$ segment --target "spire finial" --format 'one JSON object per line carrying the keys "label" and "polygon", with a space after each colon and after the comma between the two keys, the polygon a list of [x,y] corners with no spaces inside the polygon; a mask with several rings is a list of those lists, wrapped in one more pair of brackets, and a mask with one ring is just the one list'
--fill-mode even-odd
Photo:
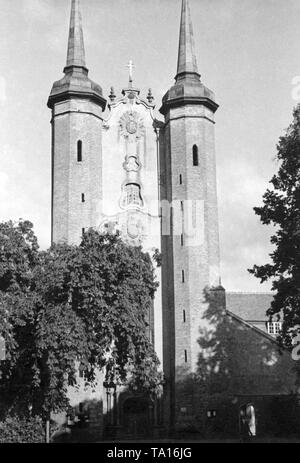
{"label": "spire finial", "polygon": [[182,0],[181,20],[180,27],[178,58],[177,72],[176,79],[179,77],[183,77],[187,74],[194,74],[200,77],[198,70],[196,57],[195,52],[193,29],[190,12],[190,9],[188,0]]}
{"label": "spire finial", "polygon": [[132,86],[133,78],[133,70],[136,66],[134,64],[132,60],[129,60],[129,62],[126,66],[129,70],[129,84],[130,88]]}
{"label": "spire finial", "polygon": [[71,11],[69,33],[68,46],[67,55],[67,59],[65,71],[73,67],[80,67],[86,69],[85,56],[85,52],[83,35],[82,24],[82,19],[80,9],[80,0],[72,0],[71,7]]}

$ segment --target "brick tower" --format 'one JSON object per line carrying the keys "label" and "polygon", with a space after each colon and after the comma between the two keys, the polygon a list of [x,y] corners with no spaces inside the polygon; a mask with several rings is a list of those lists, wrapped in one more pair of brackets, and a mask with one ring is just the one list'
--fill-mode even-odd
{"label": "brick tower", "polygon": [[102,95],[101,87],[89,79],[85,61],[85,54],[79,0],[72,0],[66,67],[64,69],[64,77],[58,81],[54,83],[48,101],[48,106],[52,111],[52,242],[64,241],[70,244],[78,243],[84,230],[96,225],[95,221],[98,215],[99,201],[102,196],[101,170],[102,164],[102,113],[106,106],[106,102]]}
{"label": "brick tower", "polygon": [[214,114],[218,107],[215,101],[214,93],[201,82],[196,60],[192,25],[188,0],[182,0],[182,4],[177,72],[174,84],[165,95],[160,111],[165,117],[161,163],[161,202],[171,205],[170,234],[168,232],[166,207],[162,207],[163,224],[162,249],[163,338],[164,372],[166,376],[166,422],[173,424],[189,420],[195,413],[193,378],[197,368],[199,329],[204,325],[203,315],[207,307],[204,292],[205,288],[219,288],[219,244],[217,202],[214,135]]}
{"label": "brick tower", "polygon": [[[54,83],[48,101],[48,106],[52,112],[52,243],[65,242],[69,244],[79,244],[83,231],[93,228],[103,232],[119,230],[123,239],[127,244],[140,246],[151,255],[160,247],[160,222],[158,202],[159,197],[157,140],[159,125],[154,116],[154,98],[150,89],[145,99],[140,96],[140,90],[133,85],[133,62],[129,63],[129,81],[118,97],[112,87],[105,115],[106,101],[103,97],[101,87],[89,79],[85,59],[81,14],[78,0],[72,0],[67,56],[67,62],[62,79]],[[69,387],[68,396],[76,414],[83,410],[88,411],[93,427],[98,428],[99,437],[109,430],[116,433],[133,429],[142,436],[156,420],[152,402],[142,396],[136,396],[123,387],[111,388],[104,380],[105,371],[97,371],[97,388],[86,387],[84,379],[79,377],[76,388]],[[161,357],[162,345],[161,320],[161,292],[159,287],[149,317],[149,337],[156,347],[157,354]],[[138,400],[142,413],[135,417]],[[156,278],[160,282],[160,268],[155,268]]]}

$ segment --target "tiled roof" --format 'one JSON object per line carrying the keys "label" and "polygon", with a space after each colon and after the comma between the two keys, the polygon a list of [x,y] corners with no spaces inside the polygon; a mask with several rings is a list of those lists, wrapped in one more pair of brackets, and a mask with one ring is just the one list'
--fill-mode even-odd
{"label": "tiled roof", "polygon": [[271,341],[277,343],[276,336],[273,336],[271,335],[266,331],[259,328],[244,320],[235,314],[227,310],[227,316],[228,316],[234,319],[250,328],[260,334],[264,335],[264,337],[265,337]]}
{"label": "tiled roof", "polygon": [[253,293],[231,292],[226,292],[226,309],[236,315],[242,319],[250,322],[253,321],[264,321],[268,320],[266,312],[270,306],[273,297],[273,293]]}

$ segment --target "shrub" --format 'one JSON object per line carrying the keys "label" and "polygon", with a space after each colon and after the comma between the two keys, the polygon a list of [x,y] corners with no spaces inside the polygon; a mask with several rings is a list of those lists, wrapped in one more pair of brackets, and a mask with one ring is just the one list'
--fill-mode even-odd
{"label": "shrub", "polygon": [[28,418],[20,418],[16,416],[8,416],[4,421],[0,421],[0,443],[41,443],[45,442],[45,432],[43,424],[42,419],[38,417]]}

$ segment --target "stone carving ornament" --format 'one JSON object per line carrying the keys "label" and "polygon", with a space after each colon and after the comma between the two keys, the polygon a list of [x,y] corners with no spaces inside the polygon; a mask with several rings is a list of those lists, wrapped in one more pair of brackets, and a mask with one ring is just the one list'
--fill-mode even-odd
{"label": "stone carving ornament", "polygon": [[135,135],[136,138],[140,138],[144,133],[144,124],[143,119],[139,114],[138,112],[134,111],[128,111],[123,114],[123,115],[120,120],[119,125],[120,123],[120,133],[125,137]]}
{"label": "stone carving ornament", "polygon": [[131,156],[127,157],[126,155],[126,160],[123,164],[123,168],[128,172],[136,172],[140,169],[140,165],[137,160],[135,156]]}

